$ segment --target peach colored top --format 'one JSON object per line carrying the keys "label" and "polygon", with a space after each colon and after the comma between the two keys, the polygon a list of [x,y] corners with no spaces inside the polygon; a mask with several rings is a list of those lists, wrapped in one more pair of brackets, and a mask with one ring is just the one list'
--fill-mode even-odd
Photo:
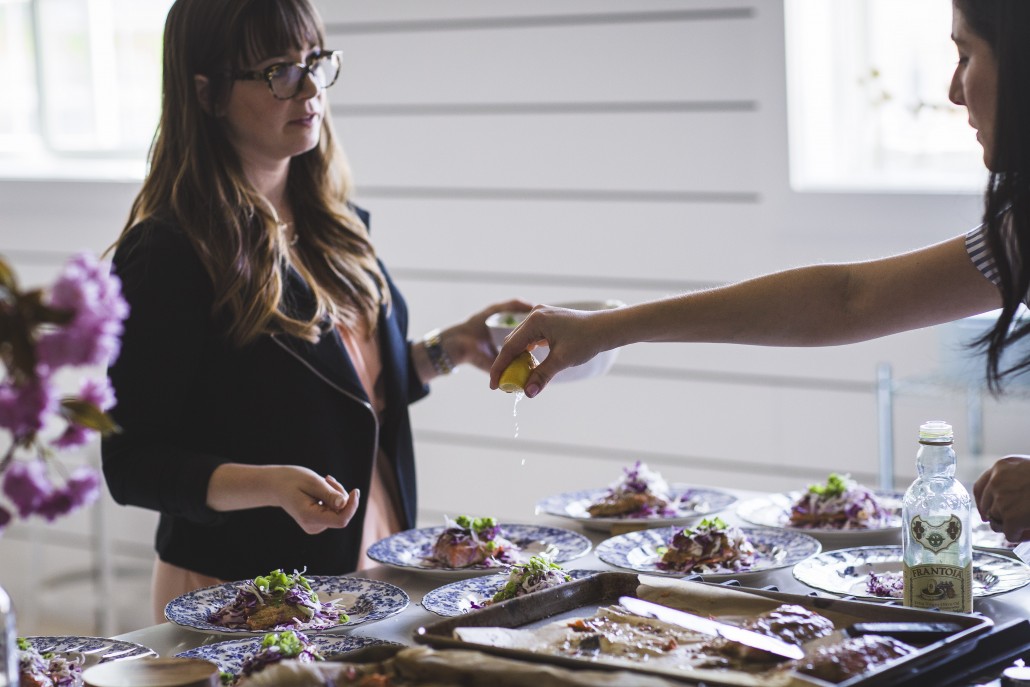
{"label": "peach colored top", "polygon": [[[360,495],[366,502],[366,513],[363,525],[362,548],[357,567],[361,570],[378,565],[366,556],[366,548],[378,540],[400,531],[402,527],[396,478],[388,459],[380,447],[374,463],[369,493]],[[337,328],[377,416],[381,420],[386,409],[384,384],[378,336],[369,336],[365,327],[361,326],[358,331],[352,331],[341,325]],[[181,595],[194,590],[223,583],[224,581],[188,570],[156,559],[152,578],[152,606],[155,622],[164,622],[164,609],[168,602]],[[268,571],[255,571],[256,576]],[[351,485],[342,485],[350,490]]]}

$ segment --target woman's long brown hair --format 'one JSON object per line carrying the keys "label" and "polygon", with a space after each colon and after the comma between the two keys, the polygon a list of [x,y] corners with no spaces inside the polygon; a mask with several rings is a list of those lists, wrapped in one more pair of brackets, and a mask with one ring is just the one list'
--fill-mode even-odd
{"label": "woman's long brown hair", "polygon": [[1030,114],[1030,44],[1026,37],[1030,27],[1030,3],[1025,0],[955,0],[954,4],[973,31],[990,45],[998,66],[998,87],[990,177],[984,197],[984,220],[987,242],[997,267],[1003,306],[994,327],[973,343],[974,347],[986,348],[987,360],[986,378],[990,389],[997,394],[1006,379],[1030,369],[1030,355],[1023,349],[1004,362],[1003,353],[1027,341],[1030,336],[1030,322],[1017,316],[1030,291],[1030,194],[1030,136],[1027,131]]}
{"label": "woman's long brown hair", "polygon": [[[312,45],[326,48],[323,24],[308,0],[176,0],[165,24],[161,119],[150,151],[150,168],[119,241],[141,222],[153,218],[175,222],[188,237],[212,281],[215,296],[212,315],[225,315],[227,340],[242,347],[262,334],[281,332],[313,341],[319,337],[319,323],[328,316],[350,328],[363,321],[369,332],[374,331],[380,309],[389,306],[390,294],[365,226],[348,203],[351,184],[349,169],[335,141],[327,106],[318,147],[291,159],[286,193],[293,208],[297,242],[290,246],[268,201],[256,192],[245,176],[238,155],[226,138],[220,120],[201,106],[193,75],[205,75],[209,81],[211,112],[227,99],[233,84],[228,74],[278,54]],[[293,264],[315,294],[316,311],[300,315],[283,307],[284,273],[292,248]]]}

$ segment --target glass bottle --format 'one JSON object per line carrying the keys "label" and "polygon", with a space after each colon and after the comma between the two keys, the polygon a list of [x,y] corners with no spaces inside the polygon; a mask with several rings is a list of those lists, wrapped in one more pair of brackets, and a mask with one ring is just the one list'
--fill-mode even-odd
{"label": "glass bottle", "polygon": [[15,613],[9,597],[1,585],[0,588],[0,687],[15,687],[19,684],[18,665],[18,653],[16,641],[15,620]]}
{"label": "glass bottle", "polygon": [[904,605],[921,608],[938,608],[945,611],[972,612],[972,543],[970,530],[971,500],[968,492],[955,477],[956,457],[953,447],[953,430],[949,424],[939,421],[929,421],[920,426],[919,437],[920,446],[916,457],[917,477],[904,495],[902,538],[903,549]]}

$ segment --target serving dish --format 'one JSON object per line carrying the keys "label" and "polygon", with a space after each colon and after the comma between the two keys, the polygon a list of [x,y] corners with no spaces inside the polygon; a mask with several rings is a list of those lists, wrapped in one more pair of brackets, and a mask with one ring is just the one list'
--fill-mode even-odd
{"label": "serving dish", "polygon": [[22,638],[30,645],[42,654],[51,653],[62,655],[70,660],[81,661],[84,668],[100,663],[159,656],[154,650],[136,643],[100,637],[63,635],[65,636],[27,636]]}
{"label": "serving dish", "polygon": [[[448,617],[462,614],[475,610],[493,597],[508,582],[508,575],[500,574],[467,578],[446,584],[427,593],[423,598],[421,604],[425,609],[442,616]],[[567,571],[573,581],[601,573],[601,571],[576,569]]]}
{"label": "serving dish", "polygon": [[[648,661],[628,663],[548,653],[542,651],[462,639],[467,628],[486,631],[468,633],[473,636],[490,636],[490,628],[538,630],[557,620],[570,621],[590,615],[600,606],[614,604],[620,596],[636,596],[700,615],[725,618],[723,609],[773,608],[781,604],[796,604],[832,619],[837,630],[861,622],[955,622],[961,629],[942,640],[918,647],[915,652],[888,664],[876,667],[841,683],[845,687],[886,685],[949,661],[974,646],[978,637],[990,631],[993,621],[982,616],[946,613],[754,589],[736,589],[717,584],[693,582],[626,573],[606,572],[520,599],[438,621],[420,628],[415,635],[416,642],[440,649],[472,649],[494,655],[530,662],[593,670],[626,670],[697,684],[702,674],[687,665],[670,670]],[[703,682],[709,685],[764,685],[769,684],[824,685],[828,683],[789,672],[790,682],[773,682],[728,669],[722,673],[711,669],[703,673]]]}
{"label": "serving dish", "polygon": [[[404,570],[428,572],[445,575],[462,575],[495,573],[503,569],[503,565],[479,564],[462,568],[447,567],[428,559],[435,542],[447,526],[437,526],[404,531],[378,541],[367,549],[368,557],[384,565]],[[514,562],[525,562],[532,556],[554,551],[554,563],[564,563],[584,555],[590,550],[592,542],[581,534],[560,528],[504,523],[500,523],[500,529],[504,536],[519,547],[519,551],[513,554]]]}
{"label": "serving dish", "polygon": [[[897,601],[897,598],[877,596],[869,593],[866,588],[870,573],[900,573],[902,569],[902,550],[900,546],[869,546],[827,551],[800,562],[793,568],[793,574],[796,579],[810,587],[835,594],[875,601]],[[980,551],[973,551],[973,599],[997,595],[1018,589],[1030,583],[1030,567],[1021,561],[1007,556]]]}
{"label": "serving dish", "polygon": [[669,485],[672,494],[679,497],[674,514],[666,515],[603,517],[592,517],[586,509],[607,494],[611,488],[605,487],[566,492],[545,498],[536,504],[536,512],[572,520],[591,530],[606,531],[625,526],[649,528],[687,524],[724,510],[737,502],[737,497],[719,489],[675,483]]}
{"label": "serving dish", "polygon": [[891,513],[887,526],[876,528],[844,529],[823,527],[797,527],[789,524],[791,506],[802,496],[801,490],[782,493],[775,493],[749,499],[738,504],[736,511],[740,518],[754,525],[777,528],[804,533],[817,539],[826,546],[853,546],[867,544],[887,544],[900,543],[901,533],[901,504],[904,493],[889,491],[873,491],[882,506]]}
{"label": "serving dish", "polygon": [[[201,646],[175,654],[181,658],[195,658],[209,661],[217,665],[220,671],[238,675],[241,671],[245,659],[259,650],[262,642],[262,637],[249,637],[228,640]],[[323,635],[310,635],[309,640],[326,660],[339,658],[346,660],[345,654],[373,646],[403,646],[397,643],[370,637],[351,635]]]}
{"label": "serving dish", "polygon": [[[771,528],[742,527],[741,529],[755,547],[755,563],[744,571],[722,568],[710,573],[702,573],[705,579],[715,580],[746,577],[793,565],[819,552],[822,546],[817,540],[805,534]],[[656,566],[662,555],[658,549],[664,546],[680,528],[666,527],[631,532],[610,538],[598,545],[596,555],[601,560],[616,567],[654,575],[681,577],[692,573],[662,570]]]}
{"label": "serving dish", "polygon": [[[555,375],[552,381],[557,382],[575,381],[605,374],[613,366],[618,354],[618,348],[600,353],[585,363],[567,368]],[[499,312],[487,318],[486,325],[490,332],[492,342],[499,348],[509,333],[525,319],[527,313]],[[621,301],[613,299],[606,300],[588,300],[554,303],[555,307],[587,311],[594,311],[614,309],[626,305]],[[544,360],[549,353],[549,348],[545,345],[532,349],[534,357],[539,361]]]}
{"label": "serving dish", "polygon": [[[409,598],[405,592],[394,585],[376,580],[342,576],[305,576],[313,591],[318,593],[320,602],[339,600],[341,609],[349,616],[347,622],[324,629],[316,629],[300,625],[295,628],[311,636],[323,632],[341,632],[398,614],[408,606]],[[235,596],[237,588],[243,582],[231,582],[196,590],[180,596],[168,603],[165,609],[165,616],[168,621],[186,628],[213,634],[262,636],[270,630],[253,631],[246,628],[230,628],[210,622],[209,615],[231,601]]]}

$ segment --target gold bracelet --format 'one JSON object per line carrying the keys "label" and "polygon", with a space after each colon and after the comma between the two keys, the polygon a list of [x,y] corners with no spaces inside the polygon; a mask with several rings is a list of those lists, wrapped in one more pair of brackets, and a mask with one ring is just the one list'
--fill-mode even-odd
{"label": "gold bracelet", "polygon": [[437,374],[442,375],[450,374],[455,368],[452,360],[443,347],[439,329],[435,329],[424,336],[423,344],[433,368]]}

